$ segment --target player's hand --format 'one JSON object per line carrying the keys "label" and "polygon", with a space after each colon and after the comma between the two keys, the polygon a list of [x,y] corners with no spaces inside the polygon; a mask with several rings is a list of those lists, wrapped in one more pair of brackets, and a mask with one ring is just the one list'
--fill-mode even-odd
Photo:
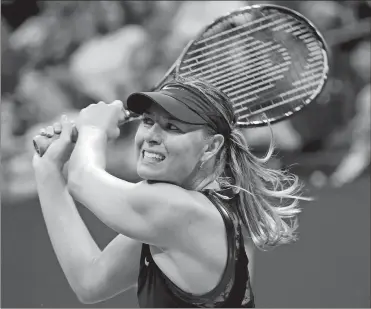
{"label": "player's hand", "polygon": [[71,137],[74,124],[72,121],[67,118],[67,116],[63,115],[60,122],[56,122],[53,126],[49,126],[40,130],[39,139],[41,138],[48,139],[49,143],[51,139],[51,144],[41,158],[36,151],[33,158],[33,165],[34,169],[42,169],[47,168],[51,164],[57,168],[62,171],[64,165],[69,159],[73,150],[75,143],[72,142]]}
{"label": "player's hand", "polygon": [[128,116],[128,112],[124,109],[122,101],[117,100],[109,104],[102,102],[102,101],[96,104],[92,104],[82,110],[81,111],[76,122],[77,128],[79,132],[85,126],[89,127],[93,127],[102,131],[106,134],[108,140],[113,140],[117,138],[120,134],[119,123],[125,120]]}

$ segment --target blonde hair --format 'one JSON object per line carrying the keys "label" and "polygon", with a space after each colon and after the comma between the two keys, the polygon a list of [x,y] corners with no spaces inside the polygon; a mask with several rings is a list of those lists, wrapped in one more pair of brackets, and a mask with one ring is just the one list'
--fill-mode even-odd
{"label": "blonde hair", "polygon": [[[297,240],[298,215],[301,211],[298,206],[300,200],[310,200],[301,196],[302,187],[297,176],[283,170],[276,170],[269,168],[267,164],[274,151],[273,136],[267,155],[262,158],[257,157],[250,151],[242,131],[234,125],[236,118],[232,104],[226,94],[204,81],[178,77],[174,80],[182,86],[207,98],[213,105],[217,114],[226,118],[231,127],[231,132],[218,154],[213,174],[208,176],[208,180],[216,180],[222,188],[231,189],[238,195],[236,205],[237,214],[249,233],[255,245],[262,250],[266,250],[282,244],[287,244]],[[222,195],[217,195],[222,199],[227,199]],[[209,132],[214,135],[217,132]]]}

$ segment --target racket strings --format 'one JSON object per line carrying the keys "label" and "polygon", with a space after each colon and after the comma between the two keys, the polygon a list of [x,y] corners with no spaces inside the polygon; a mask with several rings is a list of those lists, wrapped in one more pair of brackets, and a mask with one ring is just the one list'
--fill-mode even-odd
{"label": "racket strings", "polygon": [[247,13],[240,13],[223,20],[206,31],[201,39],[196,41],[186,54],[179,69],[179,74],[185,77],[191,75],[207,80],[222,90],[231,98],[240,121],[248,122],[261,121],[258,117],[264,113],[268,120],[273,118],[278,114],[288,114],[301,108],[307,100],[315,95],[323,81],[325,63],[323,47],[316,37],[316,33],[310,28],[299,20],[293,17],[275,10],[271,10],[263,13],[260,10],[257,14]]}
{"label": "racket strings", "polygon": [[[279,113],[287,113],[287,110],[290,111],[297,109],[293,106],[288,106],[288,103],[295,102],[298,107],[302,104],[302,100],[306,97],[311,94],[318,84],[317,82],[308,83],[310,79],[311,80],[315,79],[319,79],[323,76],[322,72],[321,73],[306,79],[307,80],[303,80],[292,81],[292,86],[297,86],[304,83],[307,83],[300,87],[295,88],[279,94],[275,99],[270,100],[268,107],[263,107],[264,104],[255,105],[255,110],[253,113],[254,108],[254,104],[250,104],[249,108],[236,109],[236,113],[240,113],[245,110],[248,110],[248,113],[241,117],[241,119],[253,116],[257,114],[261,114],[272,109],[276,109],[278,107],[286,107],[286,110],[281,109]],[[301,25],[298,25],[290,28],[288,32],[292,32],[295,36],[299,36],[304,34],[306,38],[311,36],[307,33],[307,29]],[[314,73],[309,71],[300,74],[299,72],[303,71],[302,65],[300,65],[298,69],[291,71],[291,76],[286,76],[286,80],[293,75],[295,74],[295,78],[290,78],[293,80],[301,75],[305,76]],[[302,59],[294,59],[293,61],[294,67],[297,66],[303,62]],[[319,54],[320,49],[318,48],[319,44],[317,43],[314,50],[310,56],[314,54]],[[305,90],[305,92],[295,96],[287,97],[301,90]],[[282,40],[283,44],[286,48],[291,49],[285,43],[286,41]],[[277,30],[283,29],[283,26],[279,26],[273,30]],[[235,104],[236,107],[243,104]],[[263,101],[261,96],[259,102]],[[302,53],[297,53],[295,55],[299,55]],[[323,72],[323,67],[321,67],[321,71]],[[311,88],[309,92],[307,88]],[[315,40],[312,37],[311,40]],[[274,93],[273,97],[276,95]],[[318,67],[316,70],[318,71]]]}
{"label": "racket strings", "polygon": [[[300,63],[300,59],[296,59],[298,55],[303,55],[300,53],[292,53],[291,52],[289,56],[288,50],[292,50],[293,49],[287,46],[288,40],[285,40],[285,38],[281,38],[279,41],[280,46],[283,46],[285,51],[281,56],[282,56],[284,60],[288,60],[286,63],[290,64],[286,68],[291,74],[285,74],[285,80],[287,83],[291,83],[293,79],[298,78],[298,71],[301,69],[297,67]],[[284,30],[288,34],[292,33],[296,33],[296,35],[301,34],[306,31],[301,24],[296,25],[297,21],[293,19],[286,15],[287,23],[277,26],[272,29],[276,34],[278,30]],[[276,40],[272,32],[268,33],[263,33],[270,39]],[[263,104],[259,105],[260,110],[265,102],[263,100]],[[275,57],[277,62],[281,61]],[[273,103],[272,101],[267,103]],[[265,112],[268,109],[264,109]],[[274,93],[275,97],[277,95]]]}
{"label": "racket strings", "polygon": [[[266,16],[250,21],[248,20],[252,18],[251,17],[249,13],[244,15],[234,15],[236,16],[229,19],[236,19],[241,16],[243,16],[243,24],[234,28],[221,32],[219,31],[215,34],[207,37],[198,41],[198,43],[204,43],[209,41],[212,40],[218,39],[219,42],[219,37],[224,35],[228,35],[234,32],[244,29],[248,27],[251,27],[258,23],[260,23],[260,24],[264,21],[270,21],[268,20],[274,18],[275,14],[268,17]],[[251,28],[251,32],[245,32],[244,30],[244,33],[250,33],[253,31],[259,31],[261,26],[261,24],[260,27],[256,28],[256,27]],[[230,20],[227,19],[226,23],[230,23]],[[277,16],[279,13],[276,14]],[[218,26],[222,24],[217,25]]]}
{"label": "racket strings", "polygon": [[[235,73],[239,73],[245,70],[252,70],[255,72],[254,68],[261,66],[266,67],[269,61],[265,58],[269,58],[269,52],[280,47],[276,46],[271,48],[259,49],[262,47],[272,45],[272,43],[261,43],[258,47],[246,50],[251,45],[241,47],[241,42],[237,42],[240,44],[240,48],[244,48],[246,52],[237,53],[233,53],[234,59],[231,61],[231,53],[223,53],[223,56],[230,56],[222,58],[222,61],[215,61],[205,65],[205,63],[211,60],[215,60],[215,58],[202,60],[192,65],[198,67],[197,71],[192,69],[182,75],[185,76],[194,75],[199,73],[202,76],[207,77],[210,82],[214,83],[218,86],[224,84],[228,81],[234,81],[229,77]],[[235,64],[237,68],[235,72],[230,72],[230,66]],[[190,65],[185,67],[181,69],[190,69]],[[240,66],[240,62],[244,62],[244,66]],[[204,66],[198,66],[202,64]],[[259,43],[255,43],[255,45]]]}
{"label": "racket strings", "polygon": [[[278,46],[271,48],[266,48],[262,50],[260,48],[266,47],[273,44],[270,42],[263,42],[255,41],[248,45],[244,45],[245,41],[240,41],[241,34],[239,32],[237,35],[229,39],[234,39],[234,43],[228,45],[222,44],[224,42],[217,42],[217,43],[204,47],[203,50],[208,49],[212,50],[207,53],[204,53],[195,57],[191,57],[183,61],[183,63],[187,63],[191,61],[197,60],[196,62],[191,65],[186,66],[182,66],[182,70],[186,70],[198,65],[199,69],[197,70],[191,70],[183,75],[185,76],[201,72],[208,74],[213,70],[204,71],[207,65],[201,66],[199,65],[209,62],[210,66],[215,66],[214,71],[217,70],[221,73],[226,73],[222,71],[221,72],[221,68],[227,67],[227,63],[222,67],[218,66],[223,62],[228,62],[228,60],[224,56],[231,54],[230,49],[236,45],[239,45],[239,49],[245,50],[245,53],[238,54],[238,60],[247,60],[242,56],[246,56],[252,58],[257,55],[262,54],[266,54],[272,49],[278,48]],[[210,55],[212,53],[216,53],[219,55],[211,58],[205,57]],[[215,46],[215,44],[221,45],[221,48],[217,49],[212,49],[210,48]],[[250,41],[254,39],[253,37],[248,37],[246,41]],[[215,61],[218,58],[222,58],[221,62]],[[201,61],[197,61],[201,57],[205,59]],[[249,48],[254,45],[259,45],[254,48]],[[223,53],[219,52],[224,49],[227,50]],[[256,50],[256,53],[250,54],[250,53]],[[193,54],[192,51],[187,54]],[[232,53],[232,56],[235,56],[235,53]],[[229,64],[234,64],[229,61]],[[254,31],[258,31],[255,28]],[[264,19],[267,20],[266,16]],[[236,48],[233,49],[236,51]]]}
{"label": "racket strings", "polygon": [[[196,57],[190,58],[183,63],[189,62],[188,60],[195,61],[193,64],[187,65],[182,67],[182,69],[189,69],[193,67],[197,66],[201,64],[213,61],[214,64],[226,61],[224,56],[229,55],[230,48],[235,47],[233,51],[238,51],[241,56],[245,53],[242,52],[248,47],[250,52],[258,50],[260,48],[268,46],[273,43],[268,43],[262,44],[256,40],[250,44],[246,45],[241,44],[253,40],[253,38],[249,37],[245,40],[240,40],[228,45],[223,46],[223,48],[216,49],[212,49],[212,50]],[[204,58],[202,61],[198,61],[199,58]],[[210,57],[211,54],[217,54],[214,56]],[[219,62],[217,61],[222,60]]]}
{"label": "racket strings", "polygon": [[[254,37],[246,37],[250,33],[256,32],[263,29],[272,26],[268,23],[267,25],[262,26],[257,29],[253,29],[249,31],[232,36],[223,40],[218,41],[214,43],[209,44],[201,48],[193,49],[187,53],[187,59],[183,59],[183,64],[194,62],[192,65],[182,66],[182,69],[186,70],[190,68],[201,64],[206,62],[210,62],[212,66],[216,64],[215,59],[220,58],[225,61],[224,56],[229,54],[230,49],[237,45],[241,49],[249,51],[248,47],[249,48],[255,45],[259,44],[259,47],[255,47],[252,51],[268,46],[272,44],[271,42],[262,43],[258,41],[255,41],[248,45],[242,44],[254,40]],[[187,74],[197,73],[198,72],[193,70]],[[206,57],[212,54],[217,54],[213,57]],[[205,53],[200,53],[206,50],[210,50]],[[197,41],[196,44],[199,45],[201,41]],[[199,61],[198,59],[202,58],[205,60]],[[193,58],[189,56],[196,54]],[[249,24],[243,26],[246,28]],[[233,29],[234,33],[237,31]],[[240,39],[245,36],[246,38]],[[269,20],[266,17],[265,20]],[[228,44],[224,44],[227,42],[228,40]]]}
{"label": "racket strings", "polygon": [[[240,90],[229,93],[230,96],[234,96],[245,92],[249,92],[249,95],[254,95],[258,92],[262,90],[266,90],[274,86],[272,83],[273,82],[284,77],[284,75],[277,73],[282,73],[288,70],[289,61],[286,61],[280,64],[271,66],[265,70],[261,70],[254,74],[249,73],[245,82],[239,85],[243,87],[247,85],[251,85]],[[283,49],[281,45],[276,44],[271,48],[269,56],[271,60],[275,58],[273,52],[275,48],[280,50],[278,51],[282,53],[284,60],[289,60],[288,53]],[[288,23],[276,27],[273,29],[279,28],[283,28],[295,24],[295,21],[291,21]],[[280,16],[276,14],[269,16],[272,18],[278,17],[280,22],[284,19]],[[266,39],[272,43],[275,41],[271,37],[267,37],[266,32],[261,32],[266,35]],[[251,82],[251,79],[260,81],[255,83]],[[254,91],[250,90],[257,88],[257,86],[261,88]],[[299,29],[300,27],[299,25],[294,28]],[[242,96],[238,96],[237,99],[238,99]],[[272,61],[273,63],[279,61]],[[265,87],[261,87],[265,85]]]}
{"label": "racket strings", "polygon": [[[202,51],[209,48],[214,47],[218,45],[222,45],[226,43],[234,40],[239,37],[240,37],[240,35],[236,29],[240,29],[242,29],[238,27],[235,29],[233,29],[220,33],[219,34],[197,42],[197,44],[205,43],[205,42],[215,38],[216,37],[224,35],[227,33],[231,33],[229,31],[233,32],[237,32],[237,35],[233,35],[226,38],[222,40],[219,40],[204,47],[199,48],[189,52],[189,55],[192,55]],[[253,27],[249,30],[243,32],[244,37],[250,34],[250,35],[256,32],[258,32],[269,28],[276,24],[286,21],[284,20],[286,19],[282,18],[269,23],[267,23],[262,25],[258,27]],[[251,22],[241,26],[244,28],[251,27],[256,22],[252,23]],[[262,20],[267,21],[273,18],[273,16],[269,16],[264,18],[260,19]]]}
{"label": "racket strings", "polygon": [[[268,53],[275,49],[279,47],[272,48],[260,49],[260,48],[268,46],[273,43],[263,43],[257,47],[241,53],[231,54],[230,51],[223,53],[224,58],[220,61],[211,62],[207,59],[201,62],[197,62],[194,66],[199,66],[194,70],[189,67],[182,67],[182,69],[190,69],[188,72],[184,73],[184,76],[187,76],[199,73],[202,75],[209,74],[207,75],[209,80],[210,77],[215,77],[215,75],[209,75],[211,73],[217,71],[217,75],[221,75],[225,73],[222,69],[231,67],[231,65],[240,63],[242,60],[247,65],[255,62],[261,59],[260,57],[268,57]],[[237,59],[231,60],[230,57],[233,56],[238,57]],[[249,53],[254,51],[256,53]],[[210,63],[205,64],[207,62]]]}

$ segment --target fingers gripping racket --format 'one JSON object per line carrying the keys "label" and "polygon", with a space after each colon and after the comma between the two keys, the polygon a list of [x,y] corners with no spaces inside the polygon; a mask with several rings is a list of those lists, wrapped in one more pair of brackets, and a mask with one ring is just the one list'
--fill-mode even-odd
{"label": "fingers gripping racket", "polygon": [[[185,48],[177,60],[161,80],[154,86],[153,90],[157,90],[172,76],[199,78],[206,81],[222,90],[231,100],[238,118],[237,125],[241,127],[252,127],[261,126],[283,120],[299,111],[314,100],[322,91],[326,82],[329,70],[328,61],[328,51],[324,38],[310,21],[300,14],[290,9],[276,5],[254,5],[239,9],[219,18],[202,30]],[[40,156],[48,147],[37,145]]]}

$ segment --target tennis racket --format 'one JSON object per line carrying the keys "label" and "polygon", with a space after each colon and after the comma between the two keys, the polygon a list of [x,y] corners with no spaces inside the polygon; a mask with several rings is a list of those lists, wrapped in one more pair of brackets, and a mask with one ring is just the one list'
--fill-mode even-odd
{"label": "tennis racket", "polygon": [[[324,38],[309,20],[295,11],[278,5],[253,5],[239,9],[219,18],[202,30],[184,49],[179,57],[161,80],[153,87],[152,91],[157,90],[175,75],[185,77],[199,78],[217,87],[228,95],[234,107],[238,120],[237,125],[241,127],[255,127],[275,123],[293,115],[315,100],[323,89],[329,72],[328,57],[328,50]],[[51,142],[45,141],[41,144],[34,140],[34,145],[41,156]]]}

